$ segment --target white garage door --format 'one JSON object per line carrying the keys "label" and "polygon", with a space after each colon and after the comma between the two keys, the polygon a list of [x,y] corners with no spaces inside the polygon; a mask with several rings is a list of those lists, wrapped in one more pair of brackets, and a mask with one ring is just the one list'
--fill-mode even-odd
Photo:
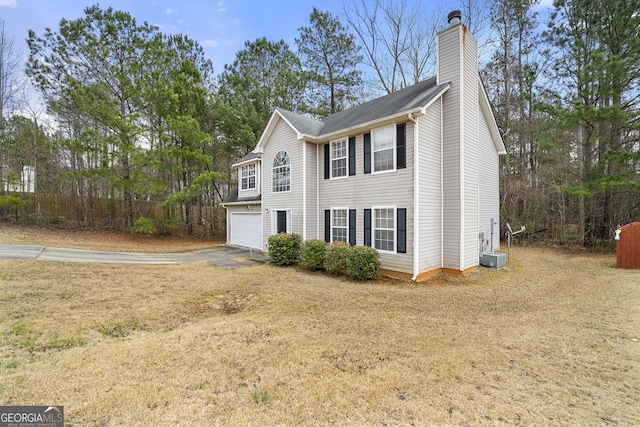
{"label": "white garage door", "polygon": [[232,224],[231,233],[231,244],[248,247],[261,249],[262,245],[261,228],[261,213],[231,213],[231,220]]}

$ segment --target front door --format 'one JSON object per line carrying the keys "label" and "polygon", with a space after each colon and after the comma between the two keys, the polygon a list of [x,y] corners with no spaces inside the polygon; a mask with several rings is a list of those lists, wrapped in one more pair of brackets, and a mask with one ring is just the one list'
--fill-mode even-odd
{"label": "front door", "polygon": [[277,217],[276,230],[277,233],[286,233],[287,231],[287,212],[285,211],[277,211],[276,213]]}

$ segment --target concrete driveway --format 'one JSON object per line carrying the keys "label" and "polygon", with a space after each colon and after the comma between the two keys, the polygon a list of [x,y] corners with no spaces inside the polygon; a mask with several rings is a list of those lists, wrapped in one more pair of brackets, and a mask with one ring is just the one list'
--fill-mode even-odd
{"label": "concrete driveway", "polygon": [[229,268],[236,268],[256,265],[257,262],[266,262],[270,260],[257,250],[250,251],[249,249],[229,246],[224,246],[200,251],[180,253],[144,253],[112,252],[57,248],[41,246],[0,244],[0,259],[27,259],[47,261],[74,262],[137,264],[170,264],[207,262]]}

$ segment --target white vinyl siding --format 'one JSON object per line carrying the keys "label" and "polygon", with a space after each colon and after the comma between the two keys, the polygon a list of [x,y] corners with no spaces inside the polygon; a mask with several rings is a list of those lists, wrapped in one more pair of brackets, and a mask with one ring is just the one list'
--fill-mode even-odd
{"label": "white vinyl siding", "polygon": [[[480,213],[479,228],[481,233],[484,233],[484,237],[487,242],[487,251],[500,249],[499,192],[499,158],[492,139],[485,116],[481,112],[479,123],[480,151],[480,186],[479,193]],[[498,222],[495,226],[493,236],[491,233],[491,220]]]}
{"label": "white vinyl siding", "polygon": [[347,175],[347,139],[345,138],[340,140],[332,142],[330,146],[331,162],[330,169],[331,167],[331,178],[335,178],[344,177]]}
{"label": "white vinyl siding", "polygon": [[[363,163],[364,151],[363,133],[353,135],[356,139],[356,174],[345,179],[332,180],[319,178],[318,189],[319,230],[315,238],[324,239],[324,211],[337,207],[342,206],[348,201],[348,209],[356,210],[356,245],[364,245],[364,209],[372,209],[372,206],[394,206],[407,209],[407,226],[406,239],[407,253],[400,253],[380,252],[381,269],[412,274],[413,240],[413,190],[414,186],[413,175],[413,164],[414,126],[413,122],[406,122],[406,156],[407,168],[398,170],[394,173],[364,174],[364,167]],[[320,147],[320,156],[322,156],[322,147]],[[373,210],[372,212],[372,229],[373,227]],[[393,124],[394,133],[396,128]]]}
{"label": "white vinyl siding", "polygon": [[[289,221],[292,233],[303,235],[303,226],[304,222],[303,207],[304,196],[303,189],[303,152],[305,144],[298,140],[295,131],[283,120],[278,120],[265,145],[262,157],[268,166],[262,168],[262,178],[271,184],[272,176],[272,162],[278,152],[283,151],[287,153],[289,160],[290,187],[289,191],[274,192],[271,185],[263,185],[262,199],[263,219],[263,250],[267,250],[267,242],[272,230],[272,211],[284,210],[290,212]],[[307,201],[310,202],[310,197],[307,193]],[[309,191],[309,182],[307,186]]]}
{"label": "white vinyl siding", "polygon": [[441,117],[442,103],[439,99],[429,107],[425,116],[418,118],[420,143],[418,144],[420,173],[419,178],[419,217],[415,221],[420,221],[419,226],[420,236],[417,243],[419,247],[419,258],[417,262],[418,274],[442,268],[442,246],[443,242],[442,229],[442,176]]}
{"label": "white vinyl siding", "polygon": [[462,106],[463,110],[464,178],[464,247],[462,257],[462,270],[477,266],[479,262],[480,249],[479,230],[479,184],[480,176],[479,153],[479,130],[480,108],[478,94],[478,68],[477,45],[473,37],[468,37],[463,45],[463,101]]}
{"label": "white vinyl siding", "polygon": [[438,83],[451,82],[450,88],[443,96],[443,107],[442,116],[443,130],[442,152],[443,172],[442,179],[443,209],[442,213],[443,243],[443,267],[458,270],[462,269],[461,251],[463,246],[462,235],[463,230],[462,217],[463,208],[462,181],[462,160],[463,148],[460,142],[462,109],[460,100],[461,92],[460,80],[461,76],[461,66],[462,26],[446,29],[438,38]]}

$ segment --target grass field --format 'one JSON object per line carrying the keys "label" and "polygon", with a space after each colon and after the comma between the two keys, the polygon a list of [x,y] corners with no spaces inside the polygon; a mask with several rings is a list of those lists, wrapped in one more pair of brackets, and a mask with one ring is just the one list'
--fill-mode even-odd
{"label": "grass field", "polygon": [[[537,248],[512,247],[510,263],[502,270],[481,269],[464,277],[439,276],[424,284],[379,279],[358,284],[322,274],[266,265],[230,270],[204,263],[166,266],[85,264],[0,260],[0,405],[64,405],[67,426],[235,425],[393,425],[640,425],[640,271],[615,269],[615,257]],[[199,249],[220,243],[193,239],[148,239],[130,236],[17,229],[0,226],[0,242],[99,249],[160,252]]]}

